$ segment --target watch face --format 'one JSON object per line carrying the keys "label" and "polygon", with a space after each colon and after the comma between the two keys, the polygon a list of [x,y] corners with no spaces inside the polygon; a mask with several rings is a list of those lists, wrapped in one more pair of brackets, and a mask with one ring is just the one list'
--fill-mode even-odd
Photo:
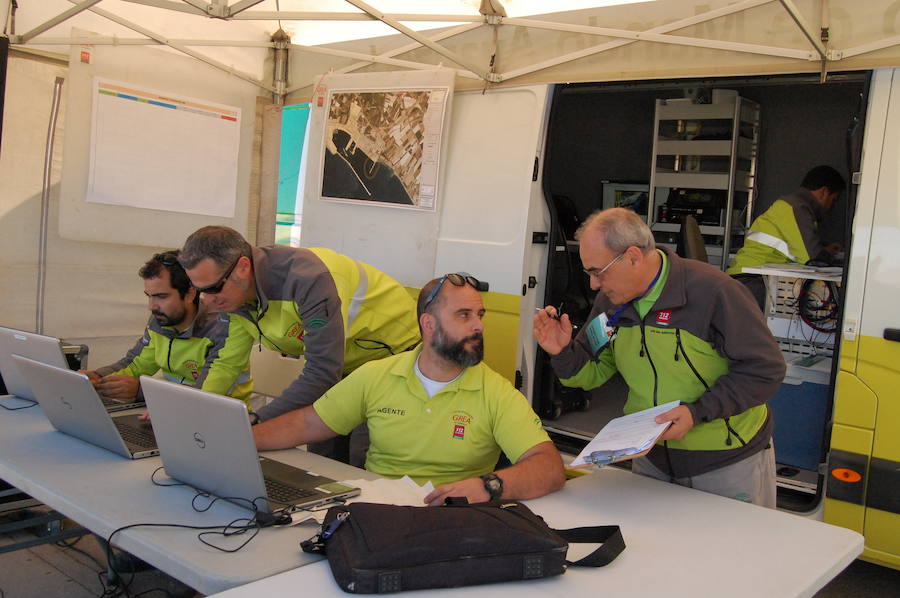
{"label": "watch face", "polygon": [[503,489],[503,482],[499,477],[493,474],[489,474],[482,477],[485,489],[489,494],[492,499],[496,499],[501,496]]}

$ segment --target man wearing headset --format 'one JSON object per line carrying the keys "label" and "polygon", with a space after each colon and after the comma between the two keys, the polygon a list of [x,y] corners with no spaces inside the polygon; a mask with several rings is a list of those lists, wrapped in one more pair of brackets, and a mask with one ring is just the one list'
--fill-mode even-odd
{"label": "man wearing headset", "polygon": [[593,289],[599,291],[587,323],[573,339],[570,318],[549,305],[534,316],[534,337],[550,356],[553,369],[564,385],[589,389],[602,385],[618,371],[629,387],[624,412],[631,413],[678,400],[682,404],[656,417],[657,423],[672,422],[648,455],[633,460],[633,472],[764,506],[775,508],[774,450],[771,442],[773,421],[765,404],[779,388],[786,369],[783,357],[750,293],[738,282],[712,266],[656,248],[652,232],[639,215],[619,207],[592,214],[579,229],[580,257]]}
{"label": "man wearing headset", "polygon": [[[414,315],[414,302],[406,289],[389,276],[367,264],[327,249],[278,246],[252,247],[235,229],[219,226],[207,226],[193,233],[186,241],[179,259],[203,301],[224,312],[233,312],[261,345],[285,355],[305,358],[303,372],[280,396],[257,412],[259,420],[266,420],[314,402],[345,375],[367,362],[404,351],[419,343],[419,334]],[[345,437],[308,447],[314,452],[359,466],[364,462],[367,443],[366,430],[362,427],[353,434],[353,444]]]}
{"label": "man wearing headset", "polygon": [[143,280],[151,316],[143,335],[125,357],[113,364],[85,372],[103,395],[113,398],[131,398],[139,395],[139,376],[152,375],[161,370],[166,379],[246,401],[252,392],[252,381],[248,367],[253,338],[235,318],[226,313],[210,313],[199,304],[198,295],[178,261],[178,250],[156,254],[140,268],[139,275]]}
{"label": "man wearing headset", "polygon": [[[484,306],[478,291],[480,282],[465,273],[453,273],[428,282],[419,293],[417,311],[423,339],[420,348],[363,365],[310,406],[293,411],[252,428],[259,450],[284,448],[333,437],[367,420],[372,439],[365,468],[388,478],[407,475],[420,484],[430,481],[437,487],[424,499],[427,504],[439,505],[448,497],[466,497],[471,503],[497,499],[524,499],[536,497],[561,488],[565,480],[561,457],[525,398],[504,378],[482,363],[483,354]],[[501,450],[514,465],[494,472]]]}

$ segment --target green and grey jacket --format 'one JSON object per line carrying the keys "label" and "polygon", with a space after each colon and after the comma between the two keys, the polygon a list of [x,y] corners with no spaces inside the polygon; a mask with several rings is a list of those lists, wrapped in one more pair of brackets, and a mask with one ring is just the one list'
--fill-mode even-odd
{"label": "green and grey jacket", "polygon": [[768,210],[754,220],[746,237],[743,247],[739,250],[727,271],[728,275],[741,274],[743,267],[754,267],[769,263],[805,263],[819,255],[823,248],[817,231],[823,217],[822,204],[806,189],[802,188],[792,194],[777,199]]}
{"label": "green and grey jacket", "polygon": [[96,370],[99,375],[122,374],[137,378],[142,375],[151,376],[161,369],[166,379],[218,394],[229,396],[245,401],[249,399],[253,386],[249,368],[249,357],[253,339],[236,317],[223,313],[208,313],[202,305],[191,327],[179,332],[175,328],[161,326],[152,315],[143,335],[125,357],[115,363]]}
{"label": "green and grey jacket", "polygon": [[420,341],[415,302],[407,290],[391,277],[369,265],[327,249],[271,246],[254,248],[252,256],[258,302],[254,305],[246,305],[235,312],[260,344],[288,356],[305,356],[303,373],[274,401],[258,411],[259,418],[266,419],[311,404],[348,373],[368,361],[404,351]]}
{"label": "green and grey jacket", "polygon": [[[779,349],[757,305],[743,285],[708,264],[681,258],[667,251],[668,273],[660,294],[642,320],[631,303],[620,314],[614,339],[595,356],[592,352],[584,327],[564,351],[552,358],[553,368],[565,386],[595,389],[619,371],[629,388],[624,411],[628,414],[679,399],[690,408],[695,426],[681,439],[658,444],[647,456],[658,468],[676,478],[703,474],[743,459],[769,445],[773,423],[765,403],[777,391],[787,368]],[[616,307],[599,292],[588,321],[602,312],[612,313]]]}

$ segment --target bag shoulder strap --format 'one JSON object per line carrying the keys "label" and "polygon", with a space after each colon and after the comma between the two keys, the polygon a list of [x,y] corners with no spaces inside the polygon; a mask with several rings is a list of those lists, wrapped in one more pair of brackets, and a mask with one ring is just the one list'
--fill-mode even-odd
{"label": "bag shoulder strap", "polygon": [[566,561],[568,565],[599,567],[605,566],[614,560],[625,548],[625,543],[619,526],[615,525],[599,526],[583,527],[560,530],[554,529],[553,531],[569,543],[601,543],[602,546],[578,561]]}

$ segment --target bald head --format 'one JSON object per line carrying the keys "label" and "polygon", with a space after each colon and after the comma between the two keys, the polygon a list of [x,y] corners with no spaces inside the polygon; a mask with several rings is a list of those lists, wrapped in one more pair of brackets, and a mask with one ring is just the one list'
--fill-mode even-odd
{"label": "bald head", "polygon": [[620,305],[642,295],[659,270],[662,258],[656,250],[652,232],[640,216],[624,208],[613,208],[592,214],[575,234],[579,241],[579,252],[584,270],[589,276],[591,288],[606,295],[611,303]]}
{"label": "bald head", "polygon": [[595,212],[586,219],[575,233],[576,240],[582,241],[587,237],[593,242],[600,242],[604,247],[617,254],[625,251],[630,247],[636,247],[644,253],[648,253],[655,248],[655,241],[652,232],[642,217],[630,210],[623,208],[612,208]]}

